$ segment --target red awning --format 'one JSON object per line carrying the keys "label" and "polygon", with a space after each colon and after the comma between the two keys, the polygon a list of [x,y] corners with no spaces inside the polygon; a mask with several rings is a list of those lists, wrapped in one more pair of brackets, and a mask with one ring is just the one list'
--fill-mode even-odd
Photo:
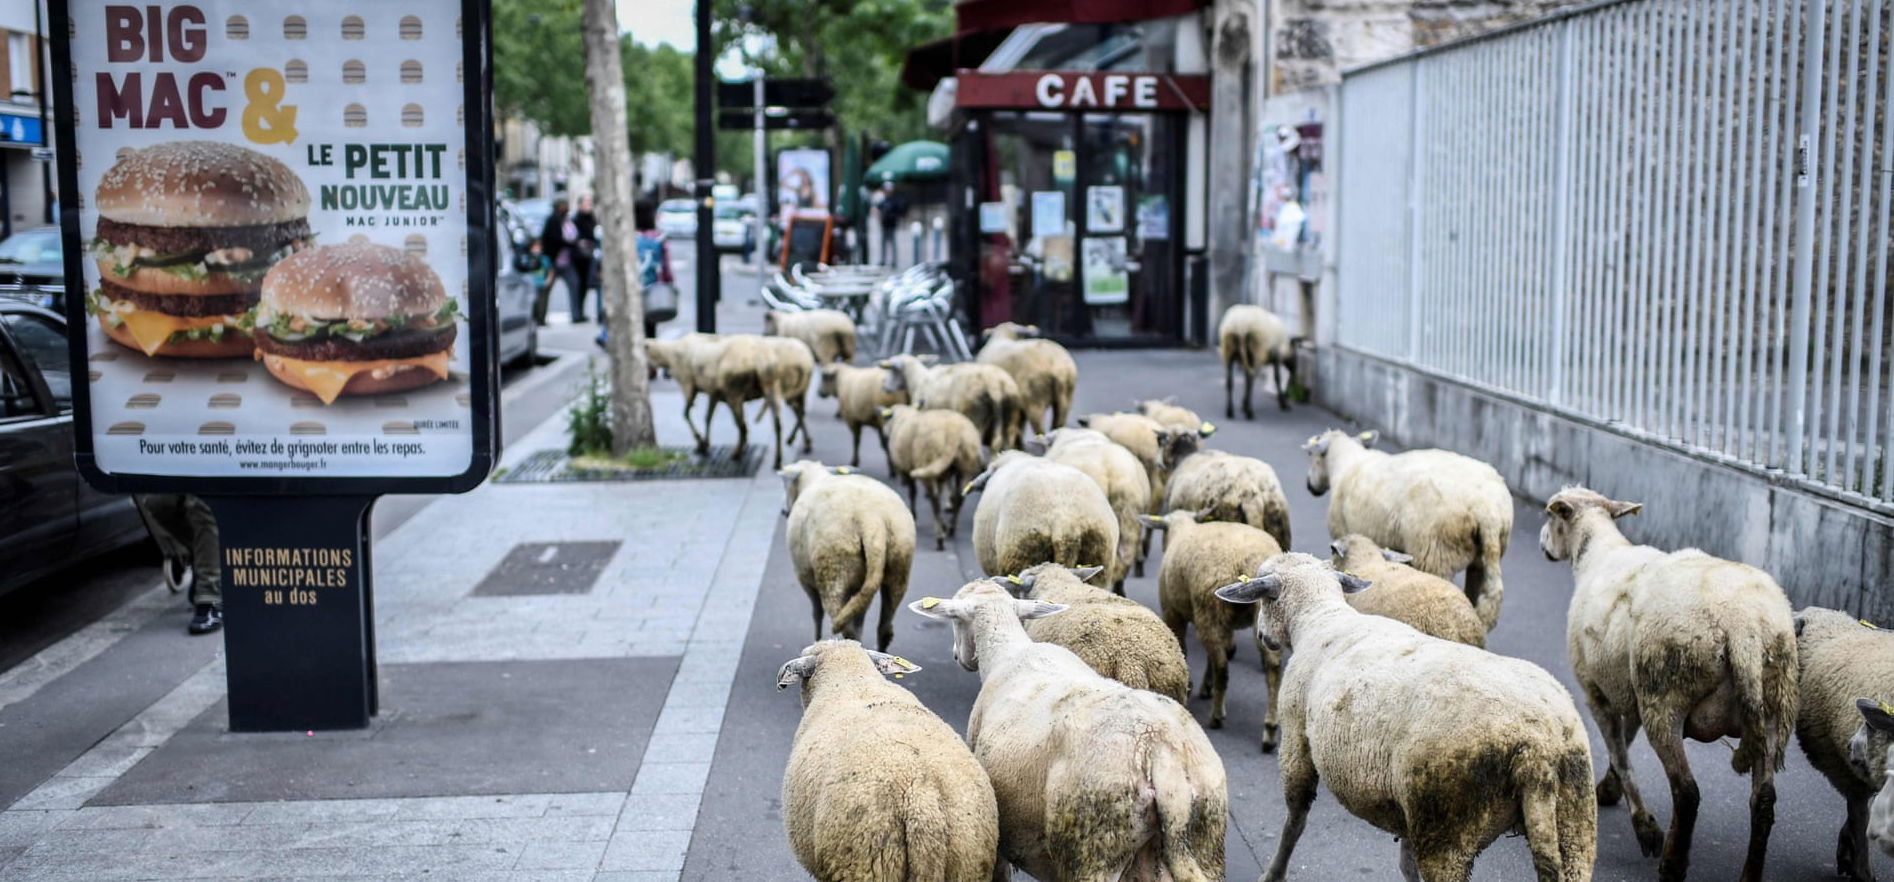
{"label": "red awning", "polygon": [[1127,22],[1162,18],[1185,14],[1209,5],[1208,0],[964,0],[955,6],[958,32],[963,33],[1013,27],[1030,23],[1082,23],[1097,24]]}
{"label": "red awning", "polygon": [[925,92],[932,90],[940,80],[963,68],[977,68],[1012,31],[1012,27],[1004,27],[996,30],[967,32],[921,44],[908,52],[901,71],[901,82],[910,88]]}

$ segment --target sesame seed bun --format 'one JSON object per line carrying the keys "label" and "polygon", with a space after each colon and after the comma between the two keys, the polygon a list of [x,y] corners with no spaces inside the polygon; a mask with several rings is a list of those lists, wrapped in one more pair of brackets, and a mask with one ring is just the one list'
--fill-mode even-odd
{"label": "sesame seed bun", "polygon": [[237,145],[210,141],[175,141],[124,153],[100,180],[94,202],[101,216],[122,223],[161,227],[236,227],[283,223],[307,217],[311,197],[305,184],[283,163],[264,154]]}
{"label": "sesame seed bun", "polygon": [[[349,379],[338,395],[344,396],[362,396],[407,391],[429,385],[438,381],[436,374],[427,368],[413,365],[396,365],[386,369],[387,376],[378,378],[370,371],[357,372]],[[266,370],[285,385],[298,390],[314,392],[295,371],[283,369],[282,363],[266,356],[262,359]]]}
{"label": "sesame seed bun", "polygon": [[[209,340],[191,340],[169,341],[162,344],[152,353],[156,356],[186,358],[225,358],[248,357],[253,355],[255,347],[252,337],[232,327],[225,334],[221,342]],[[136,352],[142,353],[143,349],[125,326],[113,327],[107,324],[103,315],[99,321],[104,333],[116,342]]]}
{"label": "sesame seed bun", "polygon": [[398,248],[358,240],[338,245],[320,246],[298,252],[273,266],[262,282],[261,305],[264,311],[329,319],[343,318],[371,320],[390,317],[429,315],[444,307],[447,297],[442,281],[426,262]]}

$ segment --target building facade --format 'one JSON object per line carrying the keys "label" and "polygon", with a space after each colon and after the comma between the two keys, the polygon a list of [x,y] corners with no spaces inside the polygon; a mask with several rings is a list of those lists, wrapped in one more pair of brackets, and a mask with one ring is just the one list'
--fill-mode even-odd
{"label": "building facade", "polygon": [[44,225],[52,222],[53,167],[48,149],[50,96],[43,91],[47,57],[39,35],[44,13],[33,0],[0,0],[0,235],[9,235],[16,230]]}

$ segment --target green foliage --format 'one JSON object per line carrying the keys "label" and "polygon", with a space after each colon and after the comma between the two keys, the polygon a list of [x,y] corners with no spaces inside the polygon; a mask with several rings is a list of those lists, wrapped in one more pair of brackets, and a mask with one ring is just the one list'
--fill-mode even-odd
{"label": "green foliage", "polygon": [[569,456],[610,456],[613,436],[609,415],[610,395],[605,383],[605,377],[589,362],[586,377],[580,389],[580,395],[567,414],[567,429],[569,437],[567,452]]}
{"label": "green foliage", "polygon": [[693,105],[694,55],[666,44],[650,47],[637,43],[634,34],[622,39],[621,46],[623,70],[627,89],[630,148],[634,154],[652,152],[688,156],[693,148],[694,109]]}
{"label": "green foliage", "polygon": [[591,131],[590,114],[584,79],[584,58],[580,0],[493,0],[492,9],[494,68],[494,103],[500,117],[517,116],[537,122],[549,135],[585,135]]}

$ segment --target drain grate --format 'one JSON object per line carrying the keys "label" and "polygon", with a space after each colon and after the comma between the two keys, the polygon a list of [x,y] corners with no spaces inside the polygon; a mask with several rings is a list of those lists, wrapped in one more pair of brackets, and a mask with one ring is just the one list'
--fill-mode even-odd
{"label": "drain grate", "polygon": [[719,478],[745,478],[754,476],[764,456],[763,447],[753,445],[741,454],[732,446],[717,445],[711,448],[708,456],[698,455],[692,447],[660,447],[666,453],[682,454],[676,461],[652,468],[632,468],[590,469],[576,466],[565,452],[557,450],[540,451],[527,457],[511,470],[493,479],[499,483],[611,482]]}
{"label": "drain grate", "polygon": [[514,546],[502,561],[493,568],[471,592],[476,596],[514,596],[568,594],[583,594],[590,591],[621,544],[617,541],[578,541],[553,543],[521,543]]}

